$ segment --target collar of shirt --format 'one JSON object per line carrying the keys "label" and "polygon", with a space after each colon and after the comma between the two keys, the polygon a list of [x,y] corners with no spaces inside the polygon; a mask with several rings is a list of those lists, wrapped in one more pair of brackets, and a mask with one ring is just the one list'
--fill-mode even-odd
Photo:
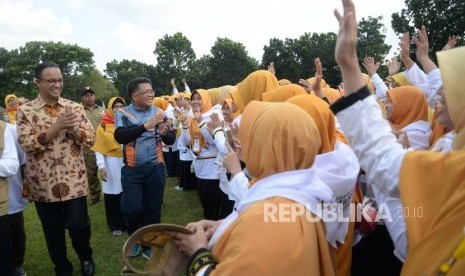
{"label": "collar of shirt", "polygon": [[[40,94],[39,94],[37,98],[36,97],[37,101],[35,101],[34,106],[35,108],[40,109],[47,105],[51,105],[47,103],[43,100],[43,99]],[[64,98],[60,97],[59,97],[57,101],[57,104],[64,107],[65,105]]]}

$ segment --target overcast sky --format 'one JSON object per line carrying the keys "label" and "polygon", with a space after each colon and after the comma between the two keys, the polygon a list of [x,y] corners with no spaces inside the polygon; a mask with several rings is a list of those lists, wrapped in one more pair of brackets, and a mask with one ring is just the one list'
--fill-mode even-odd
{"label": "overcast sky", "polygon": [[[94,59],[98,69],[103,72],[106,63],[112,60],[133,59],[149,64],[155,64],[156,60],[153,52],[156,42],[166,34],[171,35],[177,32],[183,33],[191,42],[197,58],[209,53],[217,37],[227,37],[243,44],[250,55],[260,61],[263,53],[263,46],[268,44],[270,38],[297,38],[306,32],[337,32],[338,28],[333,12],[334,8],[342,9],[341,0],[278,0],[118,0],[0,0],[0,46],[9,50],[17,48],[29,41],[37,40],[46,41],[61,41],[89,48],[94,54]],[[404,0],[354,0],[357,8],[357,18],[383,15],[386,28],[387,43],[394,46],[391,53],[397,49],[397,38],[391,28],[391,14],[404,8]]]}

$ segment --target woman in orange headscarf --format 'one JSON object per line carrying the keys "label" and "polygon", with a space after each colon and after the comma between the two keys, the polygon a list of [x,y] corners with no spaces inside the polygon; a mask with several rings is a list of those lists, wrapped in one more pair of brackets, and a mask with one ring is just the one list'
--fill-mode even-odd
{"label": "woman in orange headscarf", "polygon": [[264,70],[258,70],[248,75],[237,87],[237,89],[231,92],[231,96],[235,104],[238,108],[241,113],[243,112],[248,103],[254,100],[262,101],[262,95],[264,92],[271,91],[279,87],[278,81],[274,75],[268,71]]}
{"label": "woman in orange headscarf", "polygon": [[197,188],[199,196],[204,212],[204,218],[209,219],[216,220],[224,217],[221,212],[221,204],[222,192],[219,186],[219,168],[216,160],[219,153],[226,154],[225,138],[221,128],[213,133],[209,133],[208,125],[210,122],[212,114],[214,114],[208,91],[201,89],[196,89],[191,96],[191,105],[193,110],[194,116],[190,121],[186,119],[183,120],[183,125],[180,139],[189,147],[196,156],[194,163],[194,169],[197,180]]}
{"label": "woman in orange headscarf", "polygon": [[385,107],[387,119],[391,122],[392,128],[396,131],[401,131],[405,133],[410,143],[410,147],[414,149],[425,149],[429,148],[431,131],[431,126],[428,122],[428,106],[425,95],[416,87],[412,86],[402,86],[389,90],[387,93],[387,98]]}
{"label": "woman in orange headscarf", "polygon": [[121,176],[121,169],[123,166],[123,154],[121,146],[114,138],[114,133],[115,129],[114,118],[115,113],[121,108],[125,106],[125,102],[123,98],[119,97],[112,97],[107,104],[108,108],[96,131],[96,139],[92,149],[95,153],[100,176],[102,180],[102,189],[104,194],[105,210],[107,224],[113,235],[118,236],[122,234],[126,229],[126,224],[122,216],[120,203],[122,195]]}
{"label": "woman in orange headscarf", "polygon": [[5,97],[5,105],[7,114],[9,118],[9,123],[14,124],[15,124],[16,117],[16,113],[19,105],[18,104],[17,98],[16,95],[12,94],[10,94]]}
{"label": "woman in orange headscarf", "polygon": [[287,85],[281,86],[274,90],[267,92],[263,93],[262,98],[263,101],[272,102],[284,102],[290,98],[299,95],[303,95],[307,94],[307,93],[303,87],[299,85],[293,84],[289,84]]}
{"label": "woman in orange headscarf", "polygon": [[227,99],[223,101],[222,108],[222,112],[224,120],[226,124],[231,125],[233,121],[239,114],[239,112],[235,112],[237,113],[232,112],[233,109],[232,105],[232,101],[231,99]]}
{"label": "woman in orange headscarf", "polygon": [[[319,202],[331,201],[332,193],[328,186],[314,177],[314,170],[310,168],[320,148],[318,130],[309,115],[288,103],[269,103],[252,101],[245,109],[240,130],[244,160],[249,165],[249,169],[255,180],[240,204],[236,206],[235,211],[222,222],[210,240],[209,247],[213,246],[211,253],[207,250],[207,238],[202,222],[188,225],[196,234],[192,235],[173,233],[177,244],[191,256],[191,265],[188,269],[188,275],[194,275],[200,270],[209,270],[211,275],[335,275],[335,270],[322,222],[316,219],[316,208]],[[274,213],[270,215],[269,209],[290,206],[290,212],[295,212],[297,208],[302,208],[304,203],[304,212],[287,222],[270,222],[273,218],[279,219],[280,214]]]}
{"label": "woman in orange headscarf", "polygon": [[[319,131],[321,142],[321,147],[314,164],[317,176],[332,189],[335,195],[337,204],[342,207],[343,215],[346,218],[351,217],[350,204],[353,198],[355,185],[360,169],[357,158],[349,146],[345,144],[347,141],[343,134],[335,128],[335,118],[327,103],[318,97],[313,95],[302,95],[290,98],[287,102],[297,105],[307,112],[313,119]],[[352,258],[352,245],[354,237],[354,222],[345,221],[340,221],[334,228],[330,223],[326,228],[328,241],[336,251],[338,275],[350,275],[351,262]]]}

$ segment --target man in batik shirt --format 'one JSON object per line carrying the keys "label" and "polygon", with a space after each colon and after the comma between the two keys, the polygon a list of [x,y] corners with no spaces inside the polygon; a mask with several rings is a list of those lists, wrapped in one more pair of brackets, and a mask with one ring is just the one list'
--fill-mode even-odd
{"label": "man in batik shirt", "polygon": [[69,232],[73,246],[81,262],[81,271],[83,275],[93,275],[95,268],[90,245],[90,222],[87,210],[86,196],[88,192],[88,185],[85,166],[81,148],[92,146],[94,140],[93,127],[87,118],[81,105],[60,97],[63,87],[63,78],[60,70],[56,64],[50,63],[41,63],[35,68],[35,82],[40,92],[37,98],[21,106],[17,114],[17,127],[19,143],[28,156],[24,185],[29,194],[29,199],[34,201],[43,229],[50,257],[55,265],[55,271],[57,275],[72,275],[73,267],[67,258],[65,238],[65,227]]}

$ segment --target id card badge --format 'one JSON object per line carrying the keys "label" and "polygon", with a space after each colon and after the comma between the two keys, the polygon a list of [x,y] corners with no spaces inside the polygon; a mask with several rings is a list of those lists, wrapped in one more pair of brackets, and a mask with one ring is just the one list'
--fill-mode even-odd
{"label": "id card badge", "polygon": [[193,141],[193,150],[195,153],[199,153],[200,151],[200,139],[196,138]]}

